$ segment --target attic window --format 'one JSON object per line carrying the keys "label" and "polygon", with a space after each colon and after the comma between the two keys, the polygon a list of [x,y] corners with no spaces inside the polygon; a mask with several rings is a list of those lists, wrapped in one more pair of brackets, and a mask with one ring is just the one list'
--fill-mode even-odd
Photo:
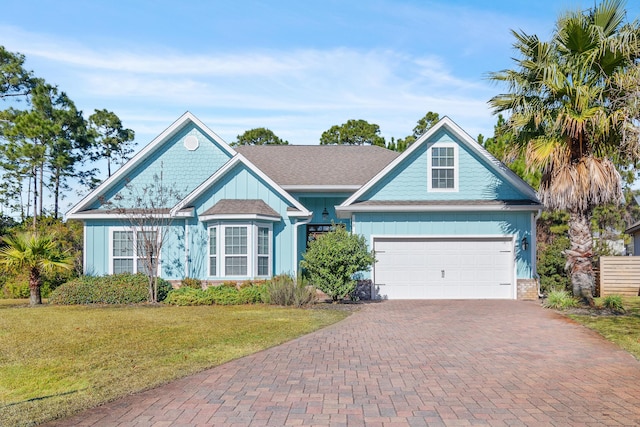
{"label": "attic window", "polygon": [[457,191],[458,187],[458,152],[456,144],[436,144],[428,150],[428,187],[429,191]]}
{"label": "attic window", "polygon": [[193,135],[188,135],[184,140],[184,145],[187,150],[191,151],[195,151],[199,146],[199,142],[197,137]]}

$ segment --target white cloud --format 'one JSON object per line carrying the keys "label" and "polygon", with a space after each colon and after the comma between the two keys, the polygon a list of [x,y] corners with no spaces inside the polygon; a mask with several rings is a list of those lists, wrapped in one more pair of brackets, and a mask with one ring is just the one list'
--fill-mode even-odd
{"label": "white cloud", "polygon": [[[222,54],[214,51],[194,54],[158,48],[142,54],[131,48],[118,50],[87,46],[76,42],[23,31],[15,28],[0,27],[0,37],[6,37],[5,47],[21,52],[39,66],[35,73],[57,84],[79,104],[92,106],[85,109],[102,108],[106,101],[128,126],[137,131],[137,139],[144,143],[161,131],[186,110],[209,117],[201,119],[229,142],[247,128],[259,126],[276,126],[282,136],[294,143],[316,144],[320,134],[332,125],[354,118],[361,118],[379,124],[385,137],[403,137],[411,133],[416,121],[429,110],[452,117],[471,134],[488,133],[493,123],[486,105],[491,91],[486,82],[470,81],[456,76],[444,59],[436,56],[416,56],[387,49],[364,50],[347,48],[252,51]],[[44,66],[50,74],[40,74]]]}

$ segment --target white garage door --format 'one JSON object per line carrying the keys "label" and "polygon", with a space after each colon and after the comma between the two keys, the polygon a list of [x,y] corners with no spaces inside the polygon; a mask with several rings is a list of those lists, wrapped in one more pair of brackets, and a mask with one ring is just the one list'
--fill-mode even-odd
{"label": "white garage door", "polygon": [[511,238],[471,238],[467,239],[453,238],[385,238],[374,238],[374,247],[377,261],[374,267],[374,280],[375,290],[379,297],[393,299],[510,299],[514,297],[514,282],[513,278],[514,262],[513,246]]}

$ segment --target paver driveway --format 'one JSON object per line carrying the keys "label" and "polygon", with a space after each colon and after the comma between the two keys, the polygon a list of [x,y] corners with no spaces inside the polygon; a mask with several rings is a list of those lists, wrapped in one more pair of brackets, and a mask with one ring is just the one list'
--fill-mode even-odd
{"label": "paver driveway", "polygon": [[368,305],[341,323],[285,344],[143,393],[122,399],[59,422],[54,425],[252,425],[349,425],[388,426],[459,425],[640,425],[640,364],[631,356],[587,329],[533,303],[510,301],[387,301]]}

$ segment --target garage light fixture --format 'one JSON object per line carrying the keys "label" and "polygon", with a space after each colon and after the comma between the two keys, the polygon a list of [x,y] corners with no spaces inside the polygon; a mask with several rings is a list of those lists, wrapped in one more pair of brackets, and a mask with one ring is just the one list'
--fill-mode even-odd
{"label": "garage light fixture", "polygon": [[329,214],[327,209],[326,206],[322,212],[322,219],[325,221],[329,219]]}
{"label": "garage light fixture", "polygon": [[527,237],[526,236],[522,238],[521,242],[521,246],[524,251],[526,251],[527,250],[529,245]]}

